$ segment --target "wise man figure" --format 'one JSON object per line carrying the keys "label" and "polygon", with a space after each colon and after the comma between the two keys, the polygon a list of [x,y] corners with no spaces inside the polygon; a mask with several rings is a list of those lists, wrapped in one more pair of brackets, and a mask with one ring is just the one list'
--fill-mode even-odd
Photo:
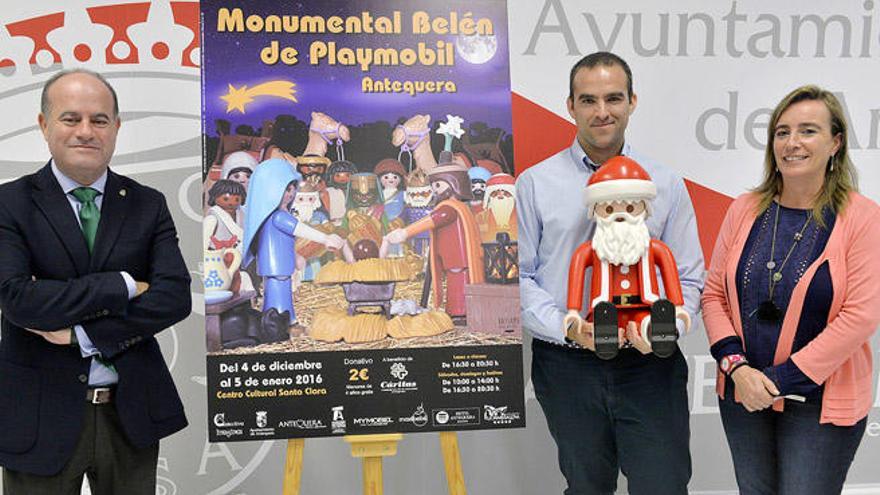
{"label": "wise man figure", "polygon": [[342,160],[331,163],[325,178],[327,199],[326,209],[332,222],[338,226],[342,224],[342,219],[344,218],[348,201],[349,185],[351,177],[357,170],[352,162],[346,160]]}
{"label": "wise man figure", "polygon": [[488,170],[475,164],[468,169],[468,174],[471,184],[473,199],[470,201],[470,205],[475,214],[480,213],[484,207],[484,200],[487,188],[487,183],[493,174]]}
{"label": "wise man figure", "polygon": [[[332,233],[333,229],[328,216],[321,204],[320,193],[316,184],[304,181],[297,190],[290,207],[290,211],[298,221],[303,222],[325,233]],[[321,268],[321,256],[327,252],[326,248],[323,244],[304,238],[296,239],[295,247],[297,255],[302,258],[301,262],[304,266],[302,272],[302,281],[313,281]]]}
{"label": "wise man figure", "polygon": [[[458,325],[466,322],[465,285],[484,282],[484,275],[482,254],[476,222],[467,202],[473,198],[466,166],[453,158],[452,151],[443,151],[440,155],[440,163],[428,175],[434,198],[434,207],[429,215],[404,228],[391,231],[383,240],[383,252],[388,248],[384,243],[398,244],[422,232],[430,232],[430,264],[434,294],[434,306],[439,307],[445,298],[445,310]],[[444,299],[443,284],[446,288]]]}
{"label": "wise man figure", "polygon": [[348,209],[341,225],[346,233],[346,238],[352,247],[360,246],[372,252],[377,252],[384,232],[382,220],[384,212],[384,206],[378,178],[374,173],[367,172],[363,173],[357,173],[351,176],[348,200]]}
{"label": "wise man figure", "polygon": [[[433,194],[427,175],[422,170],[417,168],[408,175],[406,181],[405,200],[406,206],[402,215],[406,225],[411,224],[430,214]],[[408,239],[413,252],[421,256],[425,256],[429,243],[429,232],[422,232]]]}

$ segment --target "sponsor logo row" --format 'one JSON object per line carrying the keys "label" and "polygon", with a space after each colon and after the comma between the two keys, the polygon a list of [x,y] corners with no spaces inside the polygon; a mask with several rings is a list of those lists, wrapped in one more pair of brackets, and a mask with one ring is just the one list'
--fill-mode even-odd
{"label": "sponsor logo row", "polygon": [[[351,419],[350,424],[356,428],[386,427],[396,423],[411,424],[419,428],[426,426],[429,422],[435,427],[449,427],[472,426],[483,424],[496,425],[505,425],[520,421],[522,413],[508,410],[508,406],[484,405],[481,412],[481,407],[432,409],[430,416],[426,411],[424,404],[420,404],[409,416],[394,418],[389,416],[357,417]],[[311,418],[283,419],[277,422],[276,426],[269,426],[270,420],[268,411],[255,411],[254,426],[246,429],[250,436],[275,436],[276,429],[315,430],[326,430],[329,424],[321,418]],[[245,435],[245,423],[241,421],[227,421],[223,412],[214,415],[213,420],[217,436],[229,438]],[[349,427],[349,421],[346,417],[344,405],[331,407],[329,427],[332,434],[345,434]]]}

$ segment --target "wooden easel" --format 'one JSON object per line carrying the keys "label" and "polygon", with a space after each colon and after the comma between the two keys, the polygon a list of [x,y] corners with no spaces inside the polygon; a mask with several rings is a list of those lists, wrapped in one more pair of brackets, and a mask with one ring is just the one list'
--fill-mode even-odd
{"label": "wooden easel", "polygon": [[[397,443],[404,437],[399,432],[390,434],[360,435],[351,435],[343,437],[351,446],[352,456],[363,458],[363,495],[383,495],[382,457],[397,455]],[[449,495],[466,495],[466,492],[456,432],[439,432],[440,442],[447,482]],[[288,443],[283,484],[283,495],[300,495],[304,439],[289,439]]]}

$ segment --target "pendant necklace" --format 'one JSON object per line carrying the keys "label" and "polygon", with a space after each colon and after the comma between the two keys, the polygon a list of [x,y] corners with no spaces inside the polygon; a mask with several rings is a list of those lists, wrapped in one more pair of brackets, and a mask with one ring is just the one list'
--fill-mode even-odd
{"label": "pendant necklace", "polygon": [[795,248],[802,239],[804,234],[812,219],[812,216],[808,210],[806,220],[800,231],[794,234],[794,239],[792,244],[782,261],[777,267],[775,260],[775,247],[779,216],[779,211],[781,207],[777,202],[771,244],[770,260],[765,264],[768,271],[768,299],[761,303],[757,309],[757,315],[759,319],[767,321],[777,322],[782,318],[782,313],[773,301],[773,297],[776,285],[783,278],[782,271],[790,258]]}

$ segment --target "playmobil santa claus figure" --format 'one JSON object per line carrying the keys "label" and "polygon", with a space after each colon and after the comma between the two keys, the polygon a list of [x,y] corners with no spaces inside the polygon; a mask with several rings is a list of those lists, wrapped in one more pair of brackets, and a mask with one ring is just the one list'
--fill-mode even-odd
{"label": "playmobil santa claus figure", "polygon": [[[585,271],[592,267],[588,321],[593,321],[593,333],[597,357],[610,359],[616,356],[619,348],[626,340],[644,352],[652,351],[660,357],[668,357],[674,353],[678,336],[675,319],[682,319],[686,331],[690,325],[690,319],[683,307],[683,298],[675,260],[670,250],[663,242],[651,238],[645,220],[651,212],[651,201],[656,195],[656,187],[645,170],[630,158],[618,156],[609,160],[590,177],[584,195],[589,217],[597,222],[593,240],[579,246],[572,257],[569,271],[567,313],[563,324],[566,335],[583,327],[580,314],[583,302]],[[659,268],[666,298],[660,296],[657,279]]]}
{"label": "playmobil santa claus figure", "polygon": [[486,183],[485,195],[482,202],[483,210],[476,215],[482,242],[487,243],[495,242],[499,233],[507,233],[510,241],[517,241],[517,219],[515,207],[515,177],[505,173],[500,173],[491,176]]}

